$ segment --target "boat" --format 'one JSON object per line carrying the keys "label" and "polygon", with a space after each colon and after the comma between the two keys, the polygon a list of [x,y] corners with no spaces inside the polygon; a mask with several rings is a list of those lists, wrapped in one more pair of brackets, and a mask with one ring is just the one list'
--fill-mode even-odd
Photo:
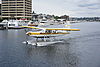
{"label": "boat", "polygon": [[24,28],[20,26],[28,26],[28,24],[29,20],[15,20],[11,19],[13,20],[3,20],[0,24],[1,24],[1,28],[5,27],[4,28],[6,27],[6,29],[22,29]]}
{"label": "boat", "polygon": [[23,28],[19,26],[21,26],[17,20],[9,20],[7,24],[9,30],[10,29],[21,29]]}
{"label": "boat", "polygon": [[4,30],[7,29],[7,23],[8,21],[7,20],[3,20],[0,24],[0,30]]}
{"label": "boat", "polygon": [[0,30],[5,30],[6,29],[6,25],[2,24],[0,24]]}
{"label": "boat", "polygon": [[29,21],[28,24],[28,26],[38,26],[38,24],[32,21]]}

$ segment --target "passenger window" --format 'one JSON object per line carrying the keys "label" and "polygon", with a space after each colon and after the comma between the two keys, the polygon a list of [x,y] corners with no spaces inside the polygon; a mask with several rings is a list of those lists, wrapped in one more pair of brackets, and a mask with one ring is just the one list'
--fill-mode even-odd
{"label": "passenger window", "polygon": [[52,30],[47,30],[44,32],[48,33],[52,33]]}

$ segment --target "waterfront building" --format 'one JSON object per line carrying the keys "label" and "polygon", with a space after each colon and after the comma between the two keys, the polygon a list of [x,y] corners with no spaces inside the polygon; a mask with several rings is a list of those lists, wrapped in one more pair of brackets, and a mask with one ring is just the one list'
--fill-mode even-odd
{"label": "waterfront building", "polygon": [[4,19],[12,19],[10,18],[17,19],[25,18],[28,19],[32,19],[32,0],[2,0],[2,10],[1,11],[3,20]]}
{"label": "waterfront building", "polygon": [[0,17],[1,15],[1,3],[0,5]]}
{"label": "waterfront building", "polygon": [[0,5],[0,22],[2,18],[1,13],[1,2]]}

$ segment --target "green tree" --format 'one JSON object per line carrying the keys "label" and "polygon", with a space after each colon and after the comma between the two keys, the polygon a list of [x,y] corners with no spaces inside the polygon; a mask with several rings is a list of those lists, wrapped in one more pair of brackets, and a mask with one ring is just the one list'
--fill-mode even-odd
{"label": "green tree", "polygon": [[54,16],[55,21],[56,20],[59,19],[59,16]]}

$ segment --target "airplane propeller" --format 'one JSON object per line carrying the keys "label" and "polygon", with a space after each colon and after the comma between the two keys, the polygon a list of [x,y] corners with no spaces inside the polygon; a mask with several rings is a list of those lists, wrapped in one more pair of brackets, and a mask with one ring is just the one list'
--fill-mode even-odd
{"label": "airplane propeller", "polygon": [[[29,35],[26,35],[25,39],[26,41],[25,40],[27,46],[28,42],[28,39]],[[27,32],[27,29],[24,29],[25,33]]]}

